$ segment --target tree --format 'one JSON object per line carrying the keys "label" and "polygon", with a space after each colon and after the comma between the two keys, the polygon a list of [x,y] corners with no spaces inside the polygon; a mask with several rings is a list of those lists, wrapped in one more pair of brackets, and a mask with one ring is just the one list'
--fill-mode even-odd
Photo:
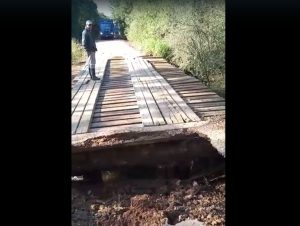
{"label": "tree", "polygon": [[[72,38],[79,40],[81,39],[81,33],[85,25],[86,20],[91,20],[96,24],[101,17],[98,13],[97,9],[97,5],[91,0],[72,0]],[[94,32],[96,36],[97,30],[97,26],[96,26]]]}

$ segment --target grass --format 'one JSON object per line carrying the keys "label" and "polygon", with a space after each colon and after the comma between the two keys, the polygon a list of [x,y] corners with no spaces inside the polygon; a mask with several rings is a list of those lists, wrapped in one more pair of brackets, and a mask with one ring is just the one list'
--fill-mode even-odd
{"label": "grass", "polygon": [[77,64],[83,62],[85,59],[85,53],[83,47],[74,39],[72,39],[72,64]]}

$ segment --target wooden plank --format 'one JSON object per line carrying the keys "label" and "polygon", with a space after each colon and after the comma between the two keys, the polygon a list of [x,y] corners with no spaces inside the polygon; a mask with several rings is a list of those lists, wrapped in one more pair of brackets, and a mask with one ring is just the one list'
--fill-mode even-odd
{"label": "wooden plank", "polygon": [[139,108],[142,120],[143,125],[148,126],[156,124],[158,124],[158,123],[155,117],[150,110],[146,99],[146,95],[147,94],[143,93],[143,88],[138,79],[137,76],[136,72],[133,67],[132,63],[132,59],[127,59],[127,64],[129,72],[131,76],[132,83],[134,88],[135,94]]}
{"label": "wooden plank", "polygon": [[177,123],[183,123],[184,121],[181,117],[180,113],[177,112],[170,103],[168,97],[168,93],[164,93],[164,91],[161,86],[153,75],[149,72],[145,66],[146,65],[142,65],[139,59],[135,59],[135,64],[140,73],[139,78],[147,84],[159,107],[164,118],[168,124]]}
{"label": "wooden plank", "polygon": [[116,102],[126,100],[128,99],[130,101],[136,100],[136,97],[133,95],[131,95],[126,97],[122,96],[115,98],[117,97],[105,96],[99,96],[98,98],[98,102],[111,102],[109,101]]}
{"label": "wooden plank", "polygon": [[179,85],[182,83],[186,83],[186,85],[190,85],[195,84],[204,86],[206,86],[202,83],[197,79],[190,76],[183,76],[171,78],[169,76],[169,78],[164,76],[162,72],[161,76],[163,76],[170,84]]}
{"label": "wooden plank", "polygon": [[105,78],[109,79],[114,78],[122,78],[127,79],[126,76],[128,76],[128,72],[126,68],[125,64],[123,64],[124,70],[125,70],[127,71],[114,70],[110,70],[110,72],[115,72],[110,74]]}
{"label": "wooden plank", "polygon": [[[138,128],[146,128],[148,127],[144,127],[142,123],[138,124],[124,125],[122,125],[115,126],[100,128],[91,128],[89,129],[89,133],[87,135],[101,132],[102,134],[102,131],[113,131],[126,130],[130,130]],[[73,137],[72,136],[72,139],[73,141]],[[74,138],[75,140],[77,137]]]}
{"label": "wooden plank", "polygon": [[111,89],[107,88],[106,88],[100,91],[103,93],[111,94],[118,93],[123,93],[127,92],[130,93],[134,93],[133,87],[132,90],[130,87],[120,88],[116,88],[112,87]]}
{"label": "wooden plank", "polygon": [[135,106],[131,106],[117,107],[111,108],[99,109],[95,109],[95,113],[103,112],[114,111],[124,110],[131,109],[138,109],[138,106],[134,105]]}
{"label": "wooden plank", "polygon": [[88,100],[95,83],[95,82],[91,80],[89,83],[87,88],[86,88],[84,93],[77,106],[74,111],[72,115],[72,134],[75,134],[81,118],[85,107],[87,103],[87,99]]}
{"label": "wooden plank", "polygon": [[132,118],[134,119],[129,119],[113,121],[101,122],[96,122],[91,124],[91,128],[102,127],[106,127],[122,125],[140,124],[142,124],[142,122],[141,118]]}
{"label": "wooden plank", "polygon": [[166,108],[168,107],[166,106],[161,106],[161,101],[154,92],[152,87],[151,84],[147,83],[145,76],[138,66],[138,65],[135,59],[132,59],[132,62],[131,62],[137,78],[141,87],[141,89],[145,97],[147,104],[155,125],[163,125],[167,123],[172,123],[172,121],[170,117],[166,117],[163,112],[165,107]]}
{"label": "wooden plank", "polygon": [[175,90],[184,89],[196,89],[194,88],[199,89],[205,89],[209,88],[203,85],[195,84],[190,84],[184,85],[186,84],[180,84],[176,85],[170,84]]}
{"label": "wooden plank", "polygon": [[[183,81],[188,81],[188,79],[192,78],[193,81],[195,81],[193,77],[185,75],[181,75],[183,76],[175,76],[172,78],[170,77],[166,79],[170,82]],[[164,76],[164,73],[162,73],[162,76]],[[198,80],[197,80],[198,82],[200,81]]]}
{"label": "wooden plank", "polygon": [[174,89],[177,91],[183,91],[188,90],[186,91],[191,90],[199,90],[208,89],[208,87],[202,87],[197,84],[193,85],[186,86],[184,85],[173,86],[171,85],[173,88]]}
{"label": "wooden plank", "polygon": [[208,117],[217,116],[224,115],[224,116],[226,115],[225,110],[220,110],[218,111],[211,111],[201,112],[197,112],[203,117]]}
{"label": "wooden plank", "polygon": [[219,96],[215,93],[211,94],[205,94],[197,96],[185,97],[183,96],[185,95],[181,95],[182,97],[183,98],[187,101],[196,100],[200,100],[204,99],[213,98],[219,97],[220,99],[220,96]]}
{"label": "wooden plank", "polygon": [[100,92],[102,96],[108,96],[106,97],[112,96],[125,94],[128,95],[134,95],[134,91],[130,90],[124,90],[123,92],[121,91],[112,92],[108,91],[108,92],[101,90]]}
{"label": "wooden plank", "polygon": [[120,73],[117,75],[109,75],[106,77],[104,78],[108,80],[121,79],[127,80],[129,78],[125,77],[130,75],[127,73],[122,73],[124,74]]}
{"label": "wooden plank", "polygon": [[125,92],[111,93],[101,92],[99,93],[99,97],[105,96],[108,97],[115,97],[126,96],[130,96],[134,95],[134,91],[123,91]]}
{"label": "wooden plank", "polygon": [[81,86],[80,91],[79,89],[75,96],[72,100],[71,105],[71,107],[72,105],[71,110],[72,115],[74,111],[83,95],[85,91],[87,86],[89,85],[85,84]]}
{"label": "wooden plank", "polygon": [[221,110],[225,110],[225,106],[212,106],[210,107],[195,107],[194,109],[198,111],[199,112],[206,111]]}
{"label": "wooden plank", "polygon": [[118,88],[110,89],[102,89],[102,86],[101,88],[101,92],[112,93],[119,92],[123,92],[124,90],[127,91],[134,91],[133,87],[129,87],[122,89]]}
{"label": "wooden plank", "polygon": [[195,84],[190,83],[192,84],[188,84],[182,83],[183,84],[173,85],[174,84],[167,82],[169,83],[171,87],[173,87],[174,90],[181,90],[185,89],[188,90],[197,89],[201,90],[205,89],[209,89],[209,88],[203,85],[196,84],[194,83]]}
{"label": "wooden plank", "polygon": [[114,79],[104,80],[105,82],[106,83],[110,85],[114,85],[127,84],[129,85],[132,84],[131,80],[120,78],[116,78]]}
{"label": "wooden plank", "polygon": [[191,104],[201,103],[205,103],[214,102],[223,101],[225,102],[223,98],[216,96],[218,97],[215,97],[204,99],[189,100],[191,99],[184,100],[188,103]]}
{"label": "wooden plank", "polygon": [[98,102],[96,105],[97,106],[101,106],[101,108],[109,108],[116,107],[129,106],[133,106],[137,105],[136,101],[132,102],[123,103],[113,104],[107,104],[103,105],[103,104]]}
{"label": "wooden plank", "polygon": [[[187,76],[183,74],[184,75],[176,78],[169,78],[167,79],[170,83],[175,84],[182,83],[180,82],[191,83],[199,83],[201,82],[197,79],[193,77],[189,76]],[[150,66],[152,66],[149,63],[147,64]]]}
{"label": "wooden plank", "polygon": [[80,89],[82,85],[84,85],[89,79],[90,81],[90,78],[88,74],[89,73],[85,71],[81,72],[85,75],[82,75],[75,85],[72,87],[71,98],[73,99],[77,93]]}
{"label": "wooden plank", "polygon": [[79,73],[75,76],[73,80],[78,80],[83,76],[85,75],[87,67],[86,65],[83,65]]}
{"label": "wooden plank", "polygon": [[98,100],[98,102],[101,102],[102,104],[115,103],[131,101],[136,101],[136,97],[134,96],[132,96],[124,98],[125,97],[115,98],[108,97],[102,96],[104,97],[99,97]]}
{"label": "wooden plank", "polygon": [[177,92],[181,95],[190,95],[194,96],[195,95],[202,94],[204,92],[213,92],[209,89],[204,89],[206,90],[202,90],[196,91],[198,90],[194,91],[179,91]]}
{"label": "wooden plank", "polygon": [[159,68],[160,73],[161,73],[165,76],[169,78],[180,77],[186,77],[184,76],[188,77],[181,71],[176,70],[169,68],[163,68],[165,69]]}
{"label": "wooden plank", "polygon": [[104,105],[117,104],[126,103],[130,103],[134,102],[136,105],[137,103],[135,96],[133,98],[135,99],[126,99],[128,98],[121,100],[123,99],[119,100],[103,101],[98,101],[97,104],[100,103],[98,104]]}
{"label": "wooden plank", "polygon": [[150,82],[151,83],[153,84],[159,95],[164,97],[164,102],[165,102],[167,106],[167,110],[170,117],[173,123],[184,123],[185,120],[188,120],[187,116],[181,110],[174,101],[167,91],[162,87],[160,83],[157,79],[154,74],[151,73],[151,71],[149,71],[147,65],[146,66],[142,60],[143,59],[139,59],[139,63],[144,71],[148,74]]}
{"label": "wooden plank", "polygon": [[117,76],[112,76],[110,75],[105,77],[104,80],[105,81],[114,81],[118,80],[131,81],[131,80],[128,73],[125,73],[121,74],[121,73]]}
{"label": "wooden plank", "polygon": [[96,98],[99,91],[100,85],[101,87],[101,82],[99,81],[95,81],[95,85],[87,103],[81,118],[80,122],[76,131],[76,133],[86,133],[88,130],[93,112],[94,107]]}
{"label": "wooden plank", "polygon": [[104,97],[113,99],[116,98],[122,98],[131,97],[135,94],[133,93],[116,94],[111,94],[105,95],[107,94],[100,93],[99,96],[99,98],[103,98]]}
{"label": "wooden plank", "polygon": [[181,83],[183,84],[178,84],[174,85],[170,83],[170,84],[175,90],[180,89],[196,89],[194,88],[201,89],[210,89],[207,86],[199,84],[195,84],[194,82],[194,84],[190,83],[191,84],[187,84]]}
{"label": "wooden plank", "polygon": [[110,82],[106,82],[105,81],[104,86],[111,87],[126,86],[131,86],[132,83],[128,81],[120,82],[122,81],[114,81],[116,82],[108,81]]}
{"label": "wooden plank", "polygon": [[124,82],[131,84],[132,84],[131,80],[127,79],[119,78],[116,78],[112,79],[104,79],[104,82],[107,83],[115,83],[122,84]]}
{"label": "wooden plank", "polygon": [[138,113],[134,114],[130,114],[122,115],[118,115],[102,117],[98,117],[94,118],[92,122],[102,122],[111,121],[122,120],[136,118],[140,118],[140,114]]}
{"label": "wooden plank", "polygon": [[104,80],[105,82],[106,83],[110,85],[114,85],[127,84],[129,85],[132,84],[132,81],[126,78],[125,80],[124,77],[119,77],[121,78],[112,78]]}
{"label": "wooden plank", "polygon": [[104,112],[100,112],[96,113],[95,111],[94,116],[95,118],[98,117],[116,116],[117,115],[126,115],[140,113],[138,109],[132,109],[130,110],[124,110],[114,111]]}
{"label": "wooden plank", "polygon": [[192,97],[201,96],[208,95],[212,95],[216,94],[216,93],[212,91],[210,92],[206,92],[195,94],[181,94],[181,96],[186,97]]}
{"label": "wooden plank", "polygon": [[219,101],[217,102],[211,102],[201,103],[191,104],[192,107],[195,108],[207,107],[220,106],[225,106],[225,102],[223,101]]}
{"label": "wooden plank", "polygon": [[131,59],[127,58],[126,60],[128,68],[129,73],[131,76],[132,83],[137,101],[138,107],[139,105],[139,109],[141,116],[143,125],[147,126],[151,125],[155,125],[158,124],[157,120],[153,121],[153,116],[151,116],[151,114],[147,104],[146,99],[142,91],[142,88],[137,78],[136,74],[132,65]]}
{"label": "wooden plank", "polygon": [[[87,72],[84,67],[83,67],[76,77],[72,80],[72,86],[71,86],[74,93],[74,90],[76,95],[76,90],[75,92],[76,87],[80,86],[78,87],[80,87],[83,81],[86,77],[87,76]],[[78,89],[77,90],[78,92]]]}
{"label": "wooden plank", "polygon": [[132,83],[124,83],[120,82],[112,84],[110,83],[105,82],[103,85],[103,87],[107,88],[108,89],[112,88],[116,89],[127,88],[132,86]]}
{"label": "wooden plank", "polygon": [[173,87],[173,86],[177,88],[178,87],[185,86],[198,85],[202,87],[206,87],[202,84],[197,80],[198,81],[184,81],[174,82],[170,82],[168,81],[169,84]]}
{"label": "wooden plank", "polygon": [[148,62],[144,60],[145,63],[148,67],[151,72],[155,75],[162,85],[167,91],[177,104],[185,113],[191,120],[196,122],[201,120],[192,110],[183,100],[175,91],[163,78],[159,73],[154,70]]}
{"label": "wooden plank", "polygon": [[[163,86],[163,83],[162,85],[158,79],[158,81],[159,85],[161,86],[164,93],[168,98],[169,103],[172,103],[172,106],[174,110],[173,111],[175,110],[177,114],[178,115],[180,116],[185,120],[183,121],[188,122],[193,120],[189,119],[185,113],[178,105],[170,95],[167,91],[166,87]],[[143,60],[142,64],[146,66],[145,67],[149,70],[149,68],[147,64]],[[155,75],[154,76],[155,78],[159,78]],[[160,74],[159,77],[163,79],[163,76],[162,78]],[[150,73],[152,73],[151,71]]]}
{"label": "wooden plank", "polygon": [[125,85],[121,84],[117,85],[108,85],[104,84],[103,87],[105,89],[110,89],[117,88],[115,89],[126,88],[130,86],[131,85]]}
{"label": "wooden plank", "polygon": [[94,107],[96,100],[98,94],[102,83],[102,78],[103,78],[106,65],[106,59],[104,59],[99,62],[99,67],[97,68],[101,69],[96,72],[98,72],[98,76],[96,76],[100,78],[100,80],[95,81],[95,84],[91,93],[88,100],[81,118],[80,122],[76,131],[76,133],[85,133],[88,131],[90,123],[91,123],[92,116],[94,109]]}
{"label": "wooden plank", "polygon": [[115,102],[110,101],[102,102],[103,101],[98,101],[96,104],[96,106],[110,107],[113,106],[122,106],[137,105],[137,101],[134,99],[129,99],[131,100],[125,99],[127,100],[124,100],[120,102],[114,101]]}

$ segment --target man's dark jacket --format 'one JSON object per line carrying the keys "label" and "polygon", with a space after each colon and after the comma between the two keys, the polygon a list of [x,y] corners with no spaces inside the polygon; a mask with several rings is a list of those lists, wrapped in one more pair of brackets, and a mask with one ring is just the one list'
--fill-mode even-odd
{"label": "man's dark jacket", "polygon": [[87,52],[93,52],[97,51],[97,50],[94,38],[93,37],[91,32],[86,29],[84,29],[82,33],[82,45]]}

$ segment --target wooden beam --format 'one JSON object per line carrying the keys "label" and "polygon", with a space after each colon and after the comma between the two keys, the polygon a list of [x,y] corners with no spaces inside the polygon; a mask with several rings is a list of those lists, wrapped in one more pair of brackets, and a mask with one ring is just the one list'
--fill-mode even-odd
{"label": "wooden beam", "polygon": [[147,65],[149,69],[157,78],[161,84],[163,86],[176,102],[178,105],[185,113],[191,120],[196,122],[201,120],[193,111],[184,101],[176,92],[163,78],[158,72],[154,70],[150,64],[146,61],[144,59],[145,64]]}

